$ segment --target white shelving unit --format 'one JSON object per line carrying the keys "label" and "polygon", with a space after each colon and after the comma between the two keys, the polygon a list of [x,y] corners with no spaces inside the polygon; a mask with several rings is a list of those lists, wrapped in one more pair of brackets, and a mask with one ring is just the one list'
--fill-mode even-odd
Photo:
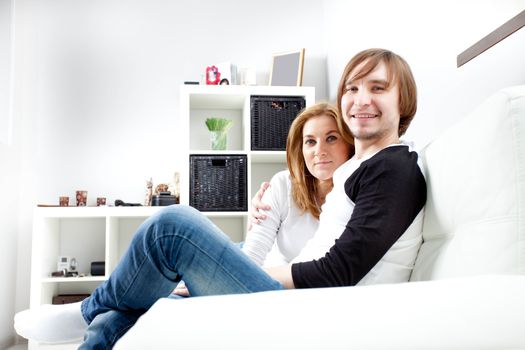
{"label": "white shelving unit", "polygon": [[[188,159],[190,154],[206,154],[217,155],[242,154],[247,156],[248,165],[247,169],[248,177],[247,201],[257,192],[261,183],[268,180],[277,172],[286,168],[285,151],[251,151],[250,102],[250,96],[299,96],[304,97],[306,106],[312,105],[315,101],[315,88],[311,87],[242,86],[234,85],[230,86],[192,85],[182,85],[180,89],[180,115],[181,129],[190,131],[183,135],[183,144],[187,145]],[[247,212],[204,212],[207,216],[226,232],[235,241],[240,241],[244,239],[247,216]],[[211,151],[210,136],[205,124],[205,119],[211,117],[231,118],[234,122],[228,133],[228,145],[226,151]],[[189,161],[181,171],[181,203],[189,204]]]}
{"label": "white shelving unit", "polygon": [[[135,231],[144,220],[163,207],[41,207],[35,209],[33,225],[32,259],[30,307],[51,303],[53,296],[61,294],[89,294],[110,275],[117,265],[129,245]],[[185,85],[180,87],[180,135],[187,146],[185,151],[188,156],[188,161],[181,170],[181,204],[189,204],[189,154],[242,154],[247,156],[248,200],[254,195],[262,181],[269,180],[274,173],[286,168],[285,151],[251,151],[250,126],[250,96],[255,95],[282,96],[303,96],[307,106],[313,104],[315,99],[314,88],[310,87],[227,86],[197,86]],[[235,241],[240,241],[244,238],[247,216],[247,212],[204,212],[209,218]],[[224,151],[211,151],[209,133],[204,122],[207,117],[222,117],[234,119],[234,126],[228,133],[228,149]],[[77,272],[86,274],[86,277],[51,277],[51,273],[57,270],[57,260],[59,256],[75,257],[78,263]],[[78,344],[47,345],[29,341],[29,349],[76,349]],[[94,261],[105,261],[105,276],[89,276],[90,264]]]}

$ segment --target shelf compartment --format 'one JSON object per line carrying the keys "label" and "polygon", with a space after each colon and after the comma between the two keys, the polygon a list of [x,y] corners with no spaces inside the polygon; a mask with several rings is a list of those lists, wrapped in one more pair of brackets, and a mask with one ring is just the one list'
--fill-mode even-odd
{"label": "shelf compartment", "polygon": [[52,283],[42,283],[40,290],[40,297],[39,295],[40,304],[51,304],[54,296],[64,294],[91,294],[97,287],[102,281],[95,280],[84,280],[82,281],[77,281],[74,283],[66,282],[62,282],[56,281]]}
{"label": "shelf compartment", "polygon": [[251,199],[256,194],[259,189],[262,182],[269,182],[273,176],[278,172],[287,169],[287,166],[285,162],[267,162],[255,163],[255,162],[251,164],[251,171],[250,194]]}
{"label": "shelf compartment", "polygon": [[244,130],[243,119],[243,109],[203,109],[191,108],[190,111],[189,131],[192,136],[190,139],[190,148],[197,150],[211,150],[211,134],[206,125],[205,122],[207,118],[222,118],[229,119],[233,121],[232,127],[227,131],[227,146],[226,150],[242,150],[245,148],[243,143],[244,141],[243,134]]}
{"label": "shelf compartment", "polygon": [[284,151],[252,151],[250,154],[252,164],[253,163],[286,163],[286,152]]}
{"label": "shelf compartment", "polygon": [[244,240],[246,229],[247,219],[247,215],[241,216],[208,216],[211,221],[220,229],[229,236],[232,241],[236,242],[240,242]]}
{"label": "shelf compartment", "polygon": [[218,155],[214,154],[190,154],[189,158],[190,164],[190,205],[202,211],[247,211],[247,201],[248,163],[246,154],[222,154]]}
{"label": "shelf compartment", "polygon": [[286,147],[286,141],[289,129],[293,121],[305,106],[306,102],[304,96],[282,96],[252,95],[250,98],[250,108],[251,150],[284,151]]}
{"label": "shelf compartment", "polygon": [[[91,262],[104,260],[105,254],[105,217],[70,217],[52,217],[40,218],[40,226],[39,237],[35,237],[34,246],[34,251],[41,252],[38,254],[34,253],[33,257],[37,259],[36,263],[40,265],[41,274],[40,278],[46,278],[50,277],[52,272],[57,270],[57,262],[59,256],[65,256],[74,257],[78,263],[76,271],[89,275]],[[66,208],[63,212],[68,213]]]}

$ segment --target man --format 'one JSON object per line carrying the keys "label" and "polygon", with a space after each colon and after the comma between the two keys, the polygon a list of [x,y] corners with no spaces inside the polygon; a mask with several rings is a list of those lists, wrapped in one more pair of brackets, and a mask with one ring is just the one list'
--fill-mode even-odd
{"label": "man", "polygon": [[355,139],[355,156],[334,172],[334,189],[327,197],[320,220],[320,227],[315,236],[293,262],[303,262],[269,270],[270,275],[275,276],[288,288],[340,286],[386,282],[407,281],[421,242],[421,229],[424,204],[426,200],[426,184],[417,162],[417,154],[411,151],[409,146],[401,144],[399,137],[405,133],[417,109],[416,86],[408,64],[398,55],[384,49],[370,49],[359,53],[348,63],[341,78],[338,90],[338,108]]}
{"label": "man", "polygon": [[110,277],[80,304],[45,307],[21,312],[15,318],[15,328],[21,336],[39,341],[70,341],[87,332],[80,349],[110,348],[133,324],[139,316],[150,308],[158,299],[169,295],[182,278],[192,296],[245,293],[291,288],[349,286],[359,283],[376,283],[407,280],[420,243],[420,217],[426,198],[425,180],[417,164],[417,155],[399,142],[399,136],[406,130],[416,111],[416,96],[414,80],[406,62],[398,56],[386,50],[375,49],[362,52],[352,59],[346,67],[339,88],[339,107],[345,121],[355,136],[356,155],[334,173],[334,188],[327,198],[321,215],[319,230],[292,264],[263,271],[205,217],[191,207],[179,206],[167,207],[147,220],[137,231],[126,253]]}

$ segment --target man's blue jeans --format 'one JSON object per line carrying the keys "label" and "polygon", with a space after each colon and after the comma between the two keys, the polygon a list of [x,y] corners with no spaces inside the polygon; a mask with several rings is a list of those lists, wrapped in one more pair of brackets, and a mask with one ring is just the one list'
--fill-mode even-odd
{"label": "man's blue jeans", "polygon": [[82,304],[82,313],[89,326],[83,343],[79,349],[111,349],[114,344],[135,322],[144,313],[160,298],[169,296],[179,281],[183,278],[192,297],[210,295],[247,293],[283,289],[282,285],[267,274],[241,251],[238,246],[234,243],[209,220],[198,211],[188,206],[174,205],[163,209],[145,221],[138,229],[127,251],[107,281],[100,285]]}

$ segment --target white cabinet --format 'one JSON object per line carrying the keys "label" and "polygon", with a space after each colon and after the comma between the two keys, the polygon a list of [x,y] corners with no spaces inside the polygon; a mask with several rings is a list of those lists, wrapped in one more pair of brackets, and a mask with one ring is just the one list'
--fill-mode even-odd
{"label": "white cabinet", "polygon": [[[162,207],[46,207],[34,209],[33,225],[30,307],[52,303],[52,297],[61,294],[90,294],[101,282],[105,280],[114,269],[126,250],[136,229],[143,221]],[[59,256],[65,256],[74,257],[78,264],[77,269],[78,273],[85,273],[86,277],[51,277],[51,273],[57,270],[57,260]],[[28,349],[76,349],[79,344],[65,344],[57,346],[39,344],[30,340]],[[92,261],[105,261],[105,276],[89,276]]]}
{"label": "white cabinet", "polygon": [[[286,169],[285,151],[253,151],[251,136],[251,115],[250,100],[251,96],[296,97],[304,97],[306,107],[315,103],[315,89],[311,87],[240,86],[234,85],[229,86],[193,85],[182,85],[180,89],[180,120],[181,130],[189,130],[181,135],[188,155],[237,155],[241,154],[247,156],[247,202],[256,193],[261,183],[269,180],[276,172]],[[240,241],[244,238],[247,216],[247,212],[215,212],[203,212],[235,241]],[[228,133],[228,145],[226,151],[211,151],[210,134],[205,124],[205,120],[212,117],[228,118],[233,120],[233,126]],[[189,204],[190,193],[189,162],[183,162],[184,166],[181,170],[181,203]]]}

